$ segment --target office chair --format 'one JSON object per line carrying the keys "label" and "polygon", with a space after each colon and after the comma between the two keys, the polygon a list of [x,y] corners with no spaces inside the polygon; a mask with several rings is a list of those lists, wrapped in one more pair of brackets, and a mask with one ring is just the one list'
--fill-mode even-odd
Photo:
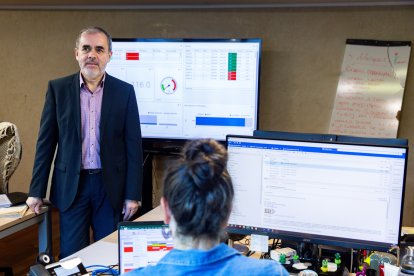
{"label": "office chair", "polygon": [[17,128],[14,124],[7,122],[0,122],[0,193],[7,194],[8,190],[9,180],[12,175],[16,169],[20,162],[22,154],[22,147],[17,129]]}

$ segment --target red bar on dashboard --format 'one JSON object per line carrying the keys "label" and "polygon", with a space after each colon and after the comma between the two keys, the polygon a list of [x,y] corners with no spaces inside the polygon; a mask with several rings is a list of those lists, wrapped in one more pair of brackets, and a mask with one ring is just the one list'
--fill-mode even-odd
{"label": "red bar on dashboard", "polygon": [[139,52],[126,52],[126,60],[139,60]]}
{"label": "red bar on dashboard", "polygon": [[124,247],[124,252],[133,252],[133,247]]}
{"label": "red bar on dashboard", "polygon": [[237,78],[237,73],[233,71],[229,71],[228,74],[228,80],[236,80]]}

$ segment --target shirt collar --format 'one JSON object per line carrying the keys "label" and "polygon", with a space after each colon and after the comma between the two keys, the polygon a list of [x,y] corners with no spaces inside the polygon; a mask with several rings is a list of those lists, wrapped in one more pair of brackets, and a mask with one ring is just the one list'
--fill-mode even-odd
{"label": "shirt collar", "polygon": [[[83,78],[82,73],[79,74],[80,86],[81,88],[85,86],[85,83]],[[106,72],[103,77],[99,86],[102,87],[104,86],[104,84],[106,77]]]}
{"label": "shirt collar", "polygon": [[203,250],[195,249],[185,250],[173,249],[165,256],[158,263],[168,264],[189,265],[201,265],[210,263],[214,263],[227,258],[231,256],[240,254],[239,252],[229,247],[226,244],[222,243],[209,250]]}

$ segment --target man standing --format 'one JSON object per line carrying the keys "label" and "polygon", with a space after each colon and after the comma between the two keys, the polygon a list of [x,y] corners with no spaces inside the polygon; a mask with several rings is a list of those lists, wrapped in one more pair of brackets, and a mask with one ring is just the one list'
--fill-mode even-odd
{"label": "man standing", "polygon": [[142,178],[142,153],[140,125],[134,87],[105,73],[105,68],[111,57],[111,36],[100,27],[89,27],[81,31],[76,41],[75,56],[80,68],[78,73],[49,82],[41,120],[29,196],[26,203],[37,214],[46,194],[49,172],[57,146],[50,196],[50,201],[59,209],[60,223],[60,258],[64,258],[89,245],[89,230],[92,226],[94,240],[98,240],[113,232],[121,219],[128,220],[138,209],[141,198]]}

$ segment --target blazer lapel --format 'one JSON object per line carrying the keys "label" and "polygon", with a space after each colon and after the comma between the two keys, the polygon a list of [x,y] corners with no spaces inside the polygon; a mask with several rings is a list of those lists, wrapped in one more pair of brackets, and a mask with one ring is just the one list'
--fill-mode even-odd
{"label": "blazer lapel", "polygon": [[76,127],[76,129],[78,137],[80,143],[82,142],[81,133],[81,119],[80,98],[80,73],[76,74],[75,73],[70,91],[73,91],[72,96],[71,95],[74,108],[73,112],[75,113],[74,115]]}
{"label": "blazer lapel", "polygon": [[110,75],[106,74],[103,93],[101,112],[100,131],[100,140],[102,141],[103,134],[106,128],[107,122],[111,113],[112,106],[114,105],[116,101],[115,97],[116,93],[112,77]]}

